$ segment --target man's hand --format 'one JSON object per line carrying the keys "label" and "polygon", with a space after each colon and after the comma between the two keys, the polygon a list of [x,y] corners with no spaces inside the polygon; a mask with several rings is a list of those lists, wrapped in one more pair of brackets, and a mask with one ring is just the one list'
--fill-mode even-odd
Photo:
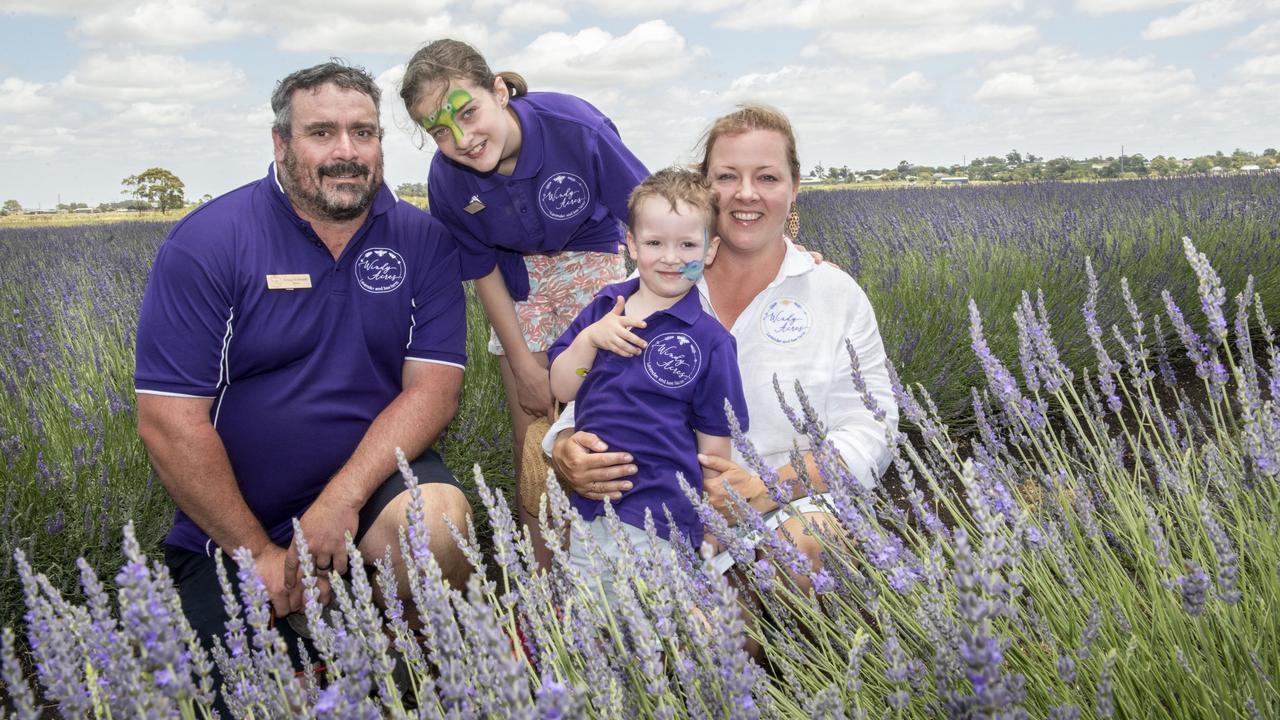
{"label": "man's hand", "polygon": [[[275,617],[282,617],[303,608],[302,585],[293,580],[297,569],[297,558],[296,549],[291,545],[288,550],[270,542],[254,557],[256,574],[262,579],[270,599]],[[291,558],[293,568],[289,568]]]}
{"label": "man's hand", "polygon": [[642,329],[647,326],[644,320],[624,316],[625,297],[618,296],[615,305],[611,311],[583,330],[582,334],[591,345],[599,350],[612,352],[623,357],[633,357],[641,353],[648,343],[630,331],[633,327]]}
{"label": "man's hand", "polygon": [[[329,572],[341,574],[347,572],[348,562],[345,535],[348,531],[354,536],[357,529],[359,508],[341,500],[336,493],[327,491],[322,493],[300,518],[299,523],[315,565],[318,576],[326,577]],[[291,544],[284,567],[286,585],[292,590],[302,577],[302,573],[295,539]]]}
{"label": "man's hand", "polygon": [[621,452],[608,452],[608,446],[593,433],[566,429],[557,438],[552,457],[558,477],[568,482],[575,492],[586,499],[599,501],[608,498],[615,501],[621,498],[622,493],[632,489],[632,483],[624,478],[635,474],[637,470],[629,453]]}
{"label": "man's hand", "polygon": [[762,512],[773,509],[775,506],[762,480],[745,469],[729,460],[714,455],[698,454],[698,460],[704,471],[704,475],[719,474],[704,482],[704,491],[713,507],[732,524],[737,522],[726,487],[730,487],[741,496],[755,509]]}

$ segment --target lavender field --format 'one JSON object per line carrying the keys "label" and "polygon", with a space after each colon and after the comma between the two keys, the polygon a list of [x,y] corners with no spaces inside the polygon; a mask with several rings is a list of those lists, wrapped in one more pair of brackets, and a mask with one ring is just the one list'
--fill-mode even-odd
{"label": "lavender field", "polygon": [[[0,233],[0,380],[0,447],[4,448],[4,504],[0,522],[0,624],[27,633],[41,693],[67,716],[202,716],[210,698],[207,672],[215,661],[237,682],[227,701],[236,717],[1214,717],[1272,717],[1280,714],[1280,487],[1280,362],[1265,310],[1280,307],[1280,176],[1105,183],[803,193],[801,239],[850,271],[871,295],[895,370],[906,435],[895,432],[894,494],[864,491],[829,453],[817,426],[796,410],[834,495],[841,533],[822,533],[827,565],[818,573],[784,541],[767,542],[771,562],[750,562],[740,533],[760,520],[745,504],[737,530],[704,507],[704,519],[746,563],[746,581],[770,613],[744,629],[733,594],[689,552],[674,559],[640,553],[625,559],[622,607],[610,608],[569,567],[533,574],[528,546],[512,533],[500,385],[492,363],[469,369],[463,409],[446,442],[449,464],[465,479],[475,461],[484,541],[473,548],[480,571],[466,590],[444,587],[416,526],[405,540],[417,563],[410,580],[426,626],[415,636],[396,607],[382,617],[370,601],[370,579],[357,574],[332,619],[308,608],[328,670],[323,678],[293,678],[253,587],[228,603],[244,607],[222,653],[204,654],[181,629],[165,576],[148,563],[172,512],[134,435],[130,374],[134,321],[148,264],[166,226],[127,225]],[[17,717],[32,717],[35,695],[13,658],[14,636],[6,634],[3,675]],[[763,645],[768,667],[747,659],[735,630]],[[396,656],[408,668],[408,687],[391,682]],[[817,594],[805,597],[788,578],[807,575]],[[474,312],[472,361],[485,360]],[[570,512],[557,496],[551,521]]]}

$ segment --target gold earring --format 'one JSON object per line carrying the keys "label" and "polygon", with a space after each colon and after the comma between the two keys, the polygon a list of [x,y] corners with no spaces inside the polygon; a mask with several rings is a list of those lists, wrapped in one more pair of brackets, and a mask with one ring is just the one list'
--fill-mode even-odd
{"label": "gold earring", "polygon": [[788,215],[786,221],[786,227],[789,237],[793,240],[798,239],[798,235],[800,222],[799,214],[793,206]]}

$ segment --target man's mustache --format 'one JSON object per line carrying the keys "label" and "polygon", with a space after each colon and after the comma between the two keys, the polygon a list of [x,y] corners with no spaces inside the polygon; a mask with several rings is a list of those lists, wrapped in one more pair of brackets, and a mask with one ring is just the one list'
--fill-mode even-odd
{"label": "man's mustache", "polygon": [[357,162],[343,162],[320,166],[318,170],[319,177],[332,176],[351,176],[368,177],[370,173],[370,169],[367,165]]}

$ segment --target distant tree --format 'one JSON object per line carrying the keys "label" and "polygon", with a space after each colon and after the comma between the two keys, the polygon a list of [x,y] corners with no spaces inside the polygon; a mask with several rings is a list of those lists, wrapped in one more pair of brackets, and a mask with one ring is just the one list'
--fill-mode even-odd
{"label": "distant tree", "polygon": [[1181,169],[1180,163],[1174,158],[1161,155],[1157,155],[1149,162],[1148,166],[1151,174],[1162,176],[1170,176],[1178,174]]}
{"label": "distant tree", "polygon": [[1275,157],[1277,154],[1277,150],[1274,148],[1266,148],[1263,152],[1263,157]]}
{"label": "distant tree", "polygon": [[1022,155],[1015,149],[1007,153],[1005,157],[1006,163],[1011,166],[1020,165],[1023,161]]}
{"label": "distant tree", "polygon": [[2,208],[4,214],[17,214],[23,211],[21,204],[15,199],[9,199],[4,201]]}
{"label": "distant tree", "polygon": [[812,177],[821,178],[825,177],[826,170],[822,164],[818,163],[813,169],[811,175]]}
{"label": "distant tree", "polygon": [[395,191],[398,196],[407,197],[427,197],[427,185],[424,183],[402,183],[397,186]]}
{"label": "distant tree", "polygon": [[185,186],[181,180],[171,172],[162,168],[152,167],[137,175],[129,176],[122,181],[123,188],[122,193],[130,195],[139,200],[144,201],[159,209],[162,214],[171,209],[177,209],[183,207]]}

